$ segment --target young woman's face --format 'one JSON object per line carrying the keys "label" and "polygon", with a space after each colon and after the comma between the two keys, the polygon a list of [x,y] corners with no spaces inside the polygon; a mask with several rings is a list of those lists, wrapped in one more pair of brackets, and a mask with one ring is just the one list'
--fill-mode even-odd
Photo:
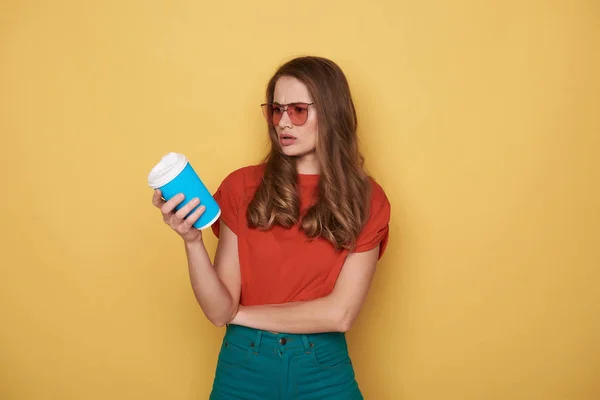
{"label": "young woman's face", "polygon": [[317,138],[317,118],[315,105],[310,105],[314,102],[306,86],[296,78],[284,76],[278,79],[275,86],[274,91],[273,103],[276,104],[274,108],[274,124],[278,137],[278,141],[284,154],[288,156],[303,156],[315,153]]}

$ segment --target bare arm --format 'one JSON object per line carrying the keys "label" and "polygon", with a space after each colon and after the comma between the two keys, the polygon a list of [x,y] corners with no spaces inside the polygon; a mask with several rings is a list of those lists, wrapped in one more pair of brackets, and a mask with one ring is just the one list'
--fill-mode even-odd
{"label": "bare arm", "polygon": [[210,259],[204,244],[201,231],[192,226],[204,211],[203,206],[186,218],[185,217],[198,203],[192,201],[174,213],[175,206],[183,200],[183,195],[177,196],[166,202],[161,198],[161,192],[156,190],[153,199],[153,204],[161,210],[165,222],[183,238],[187,257],[189,274],[191,283],[195,297],[207,318],[216,326],[222,326],[229,322],[237,312],[238,308],[240,292],[240,272],[238,252],[237,236],[220,220],[220,235],[216,252],[214,266]]}
{"label": "bare arm", "polygon": [[211,262],[202,239],[192,242],[184,242],[187,256],[190,279],[194,294],[206,317],[216,326],[222,326],[229,322],[237,312],[240,293],[240,273],[237,246],[237,237],[221,220],[220,237],[217,247],[214,266]]}
{"label": "bare arm", "polygon": [[309,301],[290,303],[280,305],[240,306],[238,312],[231,323],[269,331],[302,334],[336,331],[345,332],[349,330],[359,313],[367,294],[374,275],[379,253],[379,246],[366,252],[349,254],[340,273],[334,289],[331,294],[325,297]]}

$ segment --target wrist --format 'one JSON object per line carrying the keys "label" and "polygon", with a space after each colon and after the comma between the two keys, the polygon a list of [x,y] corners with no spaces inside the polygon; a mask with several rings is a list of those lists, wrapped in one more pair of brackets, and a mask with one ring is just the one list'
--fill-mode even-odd
{"label": "wrist", "polygon": [[203,234],[199,233],[198,236],[193,239],[184,239],[184,243],[187,248],[195,248],[197,247],[204,246],[202,235]]}

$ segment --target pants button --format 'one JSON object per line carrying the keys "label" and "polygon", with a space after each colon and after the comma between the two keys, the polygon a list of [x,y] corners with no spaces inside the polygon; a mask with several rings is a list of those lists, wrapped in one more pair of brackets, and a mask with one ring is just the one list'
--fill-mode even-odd
{"label": "pants button", "polygon": [[288,341],[284,338],[280,338],[279,342],[281,345],[285,345],[287,342]]}

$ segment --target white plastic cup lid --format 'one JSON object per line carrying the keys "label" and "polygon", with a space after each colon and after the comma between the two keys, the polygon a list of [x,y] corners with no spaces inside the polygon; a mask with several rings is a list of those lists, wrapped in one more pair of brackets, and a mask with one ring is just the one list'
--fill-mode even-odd
{"label": "white plastic cup lid", "polygon": [[187,158],[182,154],[171,152],[162,157],[160,162],[154,166],[148,176],[148,185],[154,189],[160,188],[168,183],[183,171],[188,162]]}

